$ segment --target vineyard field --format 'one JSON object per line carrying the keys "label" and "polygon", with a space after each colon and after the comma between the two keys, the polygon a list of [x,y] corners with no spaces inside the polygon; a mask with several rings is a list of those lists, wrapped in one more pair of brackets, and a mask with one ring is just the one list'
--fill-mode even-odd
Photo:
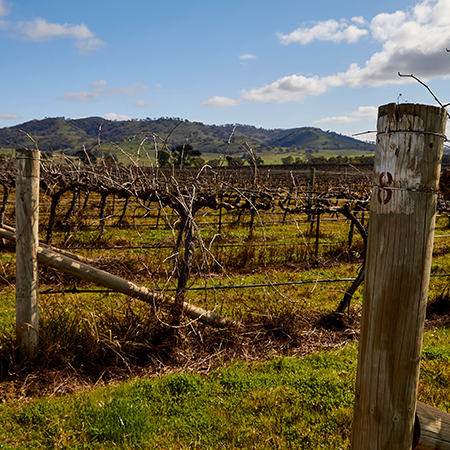
{"label": "vineyard field", "polygon": [[[38,421],[29,436],[40,440],[50,425],[47,419],[38,420],[39,408],[55,415],[65,446],[57,447],[57,436],[47,432],[47,448],[74,448],[75,441],[96,448],[162,448],[163,442],[150,429],[160,426],[172,448],[216,448],[226,434],[235,448],[348,448],[363,286],[358,277],[363,269],[370,209],[372,179],[370,166],[338,165],[181,169],[163,169],[148,165],[77,164],[43,159],[41,164],[39,234],[42,245],[77,255],[92,266],[161,294],[161,300],[152,305],[43,265],[39,267],[40,345],[37,361],[20,363],[14,341],[15,242],[3,239],[0,256],[0,283],[4,307],[0,307],[1,387],[5,401],[36,397],[33,402],[4,410],[14,429],[5,439],[14,440],[27,424]],[[449,304],[450,240],[448,201],[443,188],[436,223],[424,362],[424,376],[418,397],[430,402],[438,369],[450,372]],[[168,419],[217,406],[216,424],[221,424],[220,414],[229,419],[233,401],[248,405],[237,413],[242,423],[214,440],[212,435],[217,426],[202,416],[195,416],[202,433],[186,422],[178,428]],[[3,199],[0,211],[1,228],[12,230],[15,225],[14,185],[15,175],[13,163],[0,166]],[[191,304],[231,320],[238,326],[223,329],[210,326],[183,313],[184,304]],[[99,401],[130,415],[130,424],[146,423],[137,431],[105,431],[109,420]],[[157,403],[171,428],[145,420]],[[67,417],[85,418],[87,429],[80,430]],[[443,394],[433,402],[443,409],[449,406]],[[65,399],[58,407],[51,403],[53,395]],[[180,407],[175,411],[167,406],[166,399]],[[256,431],[264,421],[270,424],[265,431]],[[143,416],[128,405],[137,403]],[[293,399],[296,409],[290,409],[288,397]],[[154,377],[171,374],[152,384]],[[79,397],[77,392],[87,389],[90,393]],[[104,386],[97,394],[94,387]],[[322,446],[329,439],[331,447]]]}

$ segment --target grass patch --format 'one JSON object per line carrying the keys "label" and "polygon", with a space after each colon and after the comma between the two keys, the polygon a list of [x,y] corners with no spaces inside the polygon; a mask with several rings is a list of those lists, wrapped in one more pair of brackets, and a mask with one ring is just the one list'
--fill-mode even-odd
{"label": "grass patch", "polygon": [[[1,301],[0,312],[0,400],[0,448],[135,449],[218,449],[222,448],[265,449],[348,449],[356,372],[358,323],[362,299],[361,287],[354,296],[349,315],[337,322],[328,314],[335,310],[351,282],[320,283],[324,281],[355,277],[362,261],[363,245],[356,234],[351,247],[347,243],[350,223],[324,216],[319,229],[320,247],[315,258],[316,228],[303,216],[287,215],[284,224],[280,213],[264,212],[264,228],[256,218],[252,234],[249,229],[249,215],[224,214],[220,236],[217,211],[207,211],[197,222],[206,222],[198,235],[189,287],[307,282],[303,284],[209,291],[188,291],[186,301],[246,323],[246,331],[215,330],[184,320],[177,341],[168,342],[170,316],[163,307],[154,311],[151,306],[114,293],[40,294],[40,345],[38,361],[19,364],[15,359],[14,326],[14,257],[10,248],[0,256]],[[129,228],[108,228],[101,242],[95,207],[81,218],[91,229],[64,231],[63,227],[55,231],[54,242],[57,246],[84,246],[80,254],[94,259],[97,267],[153,288],[165,288],[171,296],[176,285],[177,266],[173,248],[163,249],[132,248],[111,249],[107,247],[141,247],[152,245],[174,245],[177,231],[176,217],[172,215],[169,227],[161,220],[156,230],[157,213],[144,217],[134,204],[134,216],[125,218]],[[443,317],[432,317],[434,326],[425,336],[419,399],[447,410],[450,406],[450,335]],[[73,284],[81,289],[93,287],[50,269],[40,268],[41,291],[66,289]],[[431,274],[444,275],[450,272],[449,239],[437,238]],[[448,300],[448,278],[431,278],[429,299],[440,301],[439,308]],[[109,205],[108,225],[114,225],[121,210],[118,200],[114,207]],[[436,234],[447,234],[448,217],[437,220]],[[200,237],[209,251],[200,251]],[[41,235],[45,237],[45,220]]]}
{"label": "grass patch", "polygon": [[189,373],[178,373],[160,378],[134,380],[113,388],[105,388],[63,398],[44,398],[31,403],[6,407],[0,417],[7,418],[10,426],[0,431],[2,442],[19,442],[19,436],[26,437],[28,448],[167,448],[204,448],[208,449],[229,448],[324,448],[323,443],[327,442],[327,448],[340,448],[349,438],[355,367],[355,348],[351,346],[338,352],[328,352],[303,358],[276,358],[264,363],[250,364],[239,362],[213,371],[206,376]]}
{"label": "grass patch", "polygon": [[[324,351],[301,358],[289,357],[278,357],[255,363],[236,361],[202,375],[188,372],[180,372],[160,377],[134,379],[120,384],[69,395],[39,398],[29,402],[5,402],[0,411],[0,438],[4,448],[81,449],[187,449],[324,449],[331,450],[348,449],[351,430],[357,355],[357,344],[349,344],[338,350]],[[426,332],[422,358],[419,399],[447,411],[450,409],[450,382],[450,331],[446,328],[436,328]]]}

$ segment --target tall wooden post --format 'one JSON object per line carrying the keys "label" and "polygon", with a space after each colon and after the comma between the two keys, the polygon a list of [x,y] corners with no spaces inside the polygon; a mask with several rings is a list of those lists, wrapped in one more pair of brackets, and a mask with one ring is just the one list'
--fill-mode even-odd
{"label": "tall wooden post", "polygon": [[390,104],[379,107],[377,129],[377,144],[374,167],[365,281],[352,440],[352,450],[412,450],[419,371],[432,251],[439,176],[445,129],[446,111],[438,107],[412,104]]}
{"label": "tall wooden post", "polygon": [[38,261],[37,257],[38,239],[39,177],[39,164],[40,152],[36,150],[27,150],[21,149],[16,151],[16,166],[17,170],[15,199],[16,209],[16,298],[16,336],[20,354],[25,358],[33,358],[36,353],[39,341],[38,336]]}
{"label": "tall wooden post", "polygon": [[317,209],[316,216],[316,228],[315,247],[315,257],[317,260],[318,256],[319,243],[320,231],[320,216],[322,211],[321,209]]}
{"label": "tall wooden post", "polygon": [[308,179],[307,183],[308,195],[308,202],[310,207],[310,211],[308,213],[308,218],[307,220],[311,222],[311,232],[313,231],[314,223],[314,214],[312,211],[312,202],[313,192],[315,181],[315,168],[310,166],[308,166]]}

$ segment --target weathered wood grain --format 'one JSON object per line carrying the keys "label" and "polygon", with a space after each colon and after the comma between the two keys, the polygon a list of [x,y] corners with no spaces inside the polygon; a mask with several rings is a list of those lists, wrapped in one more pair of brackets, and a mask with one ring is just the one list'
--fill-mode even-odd
{"label": "weathered wood grain", "polygon": [[420,402],[417,402],[417,408],[414,432],[414,437],[413,450],[450,450],[450,414],[433,407]]}
{"label": "weathered wood grain", "polygon": [[377,128],[377,145],[375,157],[366,267],[365,283],[352,439],[352,450],[411,450],[413,439],[419,370],[432,251],[440,165],[443,148],[446,114],[445,110],[432,106],[412,104],[389,104],[379,108]]}
{"label": "weathered wood grain", "polygon": [[39,197],[39,164],[40,152],[36,150],[16,149],[16,166],[17,170],[15,200],[16,207],[15,211],[17,236],[16,243],[16,338],[21,356],[25,358],[33,358],[36,353],[39,344],[38,289],[38,262],[37,257],[38,235]]}

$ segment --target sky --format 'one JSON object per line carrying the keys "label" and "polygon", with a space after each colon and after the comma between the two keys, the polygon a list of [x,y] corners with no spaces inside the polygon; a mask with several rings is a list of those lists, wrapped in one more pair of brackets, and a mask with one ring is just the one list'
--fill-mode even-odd
{"label": "sky", "polygon": [[[377,106],[399,102],[437,104],[427,88],[411,77],[400,77],[398,73],[415,76],[429,87],[443,104],[450,101],[450,0],[380,0],[373,2],[346,0],[167,0],[129,1],[83,0],[0,0],[0,128],[47,117],[77,118],[95,116],[116,120],[174,117],[211,124],[244,124],[271,129],[312,126],[348,135],[376,130]],[[358,136],[371,141],[371,134]]]}

